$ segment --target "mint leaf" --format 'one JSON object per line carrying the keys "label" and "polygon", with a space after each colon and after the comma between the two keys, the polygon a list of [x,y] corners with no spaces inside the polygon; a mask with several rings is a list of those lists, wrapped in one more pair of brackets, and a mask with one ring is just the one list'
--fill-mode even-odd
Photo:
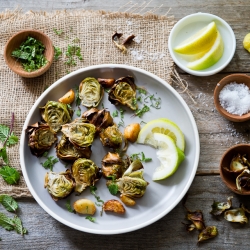
{"label": "mint leaf", "polygon": [[0,158],[1,156],[3,160],[7,165],[8,163],[8,158],[6,150],[6,147],[4,147],[0,149]]}
{"label": "mint leaf", "polygon": [[7,146],[15,145],[18,141],[18,137],[16,136],[12,133],[9,137],[7,141]]}
{"label": "mint leaf", "polygon": [[23,227],[21,219],[19,217],[15,216],[13,219],[14,227],[14,229],[17,233],[22,235],[27,234],[27,232],[26,228]]}
{"label": "mint leaf", "polygon": [[10,128],[4,125],[0,124],[0,140],[1,142],[5,142],[5,141],[7,138],[9,134],[10,129],[8,129]]}
{"label": "mint leaf", "polygon": [[12,185],[17,184],[20,178],[20,176],[19,172],[15,169],[9,166],[5,166],[1,168],[0,169],[0,174],[5,181],[9,184]]}
{"label": "mint leaf", "polygon": [[12,219],[6,216],[5,214],[1,213],[0,214],[0,226],[1,226],[5,229],[9,231],[14,230],[14,227],[15,225]]}
{"label": "mint leaf", "polygon": [[73,213],[76,211],[71,207],[70,200],[67,200],[66,204],[65,205],[67,209],[69,212]]}
{"label": "mint leaf", "polygon": [[84,218],[90,221],[93,222],[97,221],[95,220],[97,219],[93,217],[88,215],[89,216],[87,216]]}
{"label": "mint leaf", "polygon": [[18,205],[16,201],[10,196],[6,195],[0,195],[0,203],[4,206],[7,211],[12,212],[16,212],[17,208],[18,210]]}

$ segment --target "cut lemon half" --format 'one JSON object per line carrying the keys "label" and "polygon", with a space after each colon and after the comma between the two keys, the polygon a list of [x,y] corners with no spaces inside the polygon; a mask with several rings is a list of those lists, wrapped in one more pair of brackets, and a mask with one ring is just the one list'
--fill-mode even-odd
{"label": "cut lemon half", "polygon": [[160,166],[156,168],[155,172],[153,174],[152,178],[154,181],[157,180],[161,180],[166,178],[170,176],[175,173],[179,166],[182,161],[184,160],[185,156],[183,152],[184,151],[182,151],[176,147],[174,140],[170,137],[164,134],[158,133],[154,133],[154,139],[157,145],[158,151],[156,152],[157,158],[158,158],[160,162]]}
{"label": "cut lemon half", "polygon": [[187,63],[187,67],[193,70],[202,70],[210,67],[220,60],[219,59],[223,56],[224,46],[223,41],[219,32],[213,46],[211,48],[204,56],[199,59],[192,62]]}
{"label": "cut lemon half", "polygon": [[157,145],[154,138],[154,133],[159,133],[167,135],[173,139],[176,144],[176,145],[180,150],[184,151],[185,147],[185,141],[184,136],[182,132],[178,126],[172,121],[168,119],[164,118],[160,118],[160,119],[153,120],[147,123],[141,130],[139,134],[137,139],[137,143],[146,144],[150,145],[156,148],[158,146]]}
{"label": "cut lemon half", "polygon": [[174,48],[175,51],[182,54],[195,54],[208,50],[213,44],[216,39],[218,31],[215,22],[211,22],[205,27],[184,41],[178,46]]}

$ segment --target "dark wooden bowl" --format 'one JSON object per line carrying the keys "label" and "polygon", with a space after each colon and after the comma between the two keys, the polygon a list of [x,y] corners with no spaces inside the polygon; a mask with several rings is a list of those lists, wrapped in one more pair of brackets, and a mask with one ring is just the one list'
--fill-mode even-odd
{"label": "dark wooden bowl", "polygon": [[220,162],[220,174],[221,178],[228,188],[234,192],[235,193],[242,195],[250,195],[250,189],[242,188],[242,191],[237,190],[236,187],[236,176],[233,175],[226,171],[224,168],[229,168],[232,158],[238,154],[238,153],[242,155],[246,154],[248,161],[250,158],[250,144],[238,144],[228,149],[223,155]]}
{"label": "dark wooden bowl", "polygon": [[237,115],[231,114],[224,109],[220,104],[219,98],[219,94],[222,89],[225,85],[230,83],[233,82],[239,83],[243,83],[249,87],[250,90],[250,76],[243,74],[231,74],[231,75],[224,77],[216,86],[214,92],[214,100],[215,106],[218,111],[222,116],[231,121],[236,122],[242,122],[246,121],[250,119],[250,112],[241,116],[239,115]]}
{"label": "dark wooden bowl", "polygon": [[[47,71],[51,65],[54,57],[54,50],[52,42],[48,36],[41,32],[37,30],[23,30],[12,36],[7,43],[4,50],[4,58],[6,63],[12,71],[13,71],[17,74],[23,77],[30,78],[36,77],[41,75]],[[34,71],[30,72],[25,71],[22,66],[17,60],[17,59],[11,56],[12,51],[19,47],[21,43],[25,41],[28,36],[30,36],[40,41],[45,46],[45,50],[44,55],[48,61],[46,65]]]}

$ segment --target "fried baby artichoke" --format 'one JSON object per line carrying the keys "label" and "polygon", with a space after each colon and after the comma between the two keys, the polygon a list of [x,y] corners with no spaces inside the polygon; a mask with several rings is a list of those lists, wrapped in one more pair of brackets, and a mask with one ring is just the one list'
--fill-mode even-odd
{"label": "fried baby artichoke", "polygon": [[122,77],[116,80],[114,85],[112,87],[109,92],[109,98],[108,98],[111,103],[115,105],[120,105],[118,104],[124,105],[128,107],[133,110],[137,110],[138,109],[138,105],[135,103],[136,97],[136,86],[134,82],[134,78],[132,76],[128,76],[126,77]]}
{"label": "fried baby artichoke", "polygon": [[73,114],[73,110],[66,104],[54,101],[48,101],[45,106],[40,108],[42,117],[45,122],[49,125],[52,131],[56,133],[60,130],[62,125],[67,123],[71,121]]}
{"label": "fried baby artichoke", "polygon": [[27,131],[29,138],[28,144],[30,148],[32,154],[38,157],[42,156],[46,151],[48,151],[57,140],[57,138],[56,133],[50,130],[50,129],[49,125],[37,122],[35,124],[28,126]]}
{"label": "fried baby artichoke", "polygon": [[48,191],[54,200],[56,201],[59,199],[61,199],[67,197],[73,190],[75,185],[74,180],[73,180],[69,170],[65,171],[67,172],[62,172],[58,173],[54,172],[47,172],[45,176],[45,182],[44,187],[47,188]]}
{"label": "fried baby artichoke", "polygon": [[82,114],[82,117],[88,120],[91,124],[95,125],[96,129],[96,132],[99,133],[104,129],[105,129],[108,127],[113,125],[113,119],[111,115],[110,116],[110,112],[105,109],[99,110],[96,108],[90,108],[92,109],[88,110]]}
{"label": "fried baby artichoke", "polygon": [[76,148],[81,148],[79,149],[85,148],[91,146],[94,139],[96,130],[94,125],[89,123],[88,122],[88,121],[83,118],[77,118],[71,123],[70,123],[63,125],[61,130],[62,132]]}
{"label": "fried baby artichoke", "polygon": [[107,129],[101,131],[100,135],[100,139],[103,145],[104,146],[115,149],[117,149],[121,147],[123,140],[123,136],[119,129],[118,129],[117,125],[114,124],[113,126],[110,126],[106,128]]}
{"label": "fried baby artichoke", "polygon": [[81,104],[86,107],[90,108],[91,107],[97,107],[99,104],[104,94],[104,91],[98,80],[92,77],[87,77],[80,83],[79,88],[79,97],[81,100]]}
{"label": "fried baby artichoke", "polygon": [[102,176],[101,171],[95,164],[93,161],[85,158],[78,158],[73,164],[71,170],[71,172],[76,184],[75,188],[75,192],[79,193],[79,194],[83,192],[88,186],[94,186],[95,184],[101,177]]}
{"label": "fried baby artichoke", "polygon": [[90,158],[92,153],[90,145],[89,147],[82,148],[76,147],[69,141],[69,140],[64,134],[56,147],[56,151],[57,157],[61,159],[61,160],[70,161],[74,161],[78,159],[79,158]]}

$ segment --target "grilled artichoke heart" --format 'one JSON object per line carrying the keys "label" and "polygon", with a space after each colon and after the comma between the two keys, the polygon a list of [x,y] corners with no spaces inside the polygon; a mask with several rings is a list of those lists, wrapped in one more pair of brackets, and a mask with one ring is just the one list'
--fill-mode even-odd
{"label": "grilled artichoke heart", "polygon": [[47,172],[45,176],[45,182],[44,187],[47,188],[48,191],[54,200],[56,201],[59,199],[61,199],[67,197],[73,190],[75,185],[74,180],[73,180],[69,170],[66,170],[66,172],[62,172],[58,173],[54,172]]}
{"label": "grilled artichoke heart", "polygon": [[92,77],[87,77],[80,83],[79,88],[79,97],[81,100],[81,104],[86,107],[97,107],[101,100],[104,94],[104,91],[98,80]]}
{"label": "grilled artichoke heart", "polygon": [[83,192],[88,186],[94,186],[95,184],[101,177],[102,176],[101,171],[95,164],[92,160],[87,159],[83,158],[79,158],[73,163],[71,171],[74,179],[76,183],[75,190],[79,194]]}
{"label": "grilled artichoke heart", "polygon": [[40,108],[42,117],[45,122],[49,125],[52,131],[56,133],[60,130],[62,125],[67,123],[70,122],[73,115],[73,110],[66,104],[54,101],[48,101],[45,106]]}
{"label": "grilled artichoke heart", "polygon": [[116,149],[116,148],[120,148],[122,144],[123,139],[123,135],[122,134],[119,130],[117,126],[114,124],[115,125],[111,126],[108,127],[100,133],[100,139],[103,145],[104,146],[105,146]]}
{"label": "grilled artichoke heart", "polygon": [[62,126],[62,132],[76,148],[85,148],[91,146],[95,136],[95,132],[96,130],[94,125],[89,123],[88,122],[88,121],[83,118],[76,118],[72,123],[66,124]]}
{"label": "grilled artichoke heart", "polygon": [[109,126],[113,125],[113,119],[111,115],[110,116],[110,112],[105,109],[99,110],[96,108],[91,108],[91,109],[87,111],[82,114],[82,117],[86,119],[92,124],[96,126],[96,130],[98,134],[99,133],[104,129],[105,129]]}
{"label": "grilled artichoke heart", "polygon": [[74,161],[78,159],[79,158],[90,158],[91,156],[92,150],[91,152],[91,147],[79,148],[74,147],[74,146],[64,134],[56,147],[56,151],[57,157],[63,160],[68,161]]}
{"label": "grilled artichoke heart", "polygon": [[116,80],[115,83],[109,92],[109,100],[112,104],[117,105],[121,104],[124,105],[128,106],[129,108],[133,110],[137,110],[138,109],[138,105],[134,102],[136,99],[136,86],[134,83],[134,79],[132,76],[128,76],[126,77],[122,77]]}
{"label": "grilled artichoke heart", "polygon": [[49,125],[38,122],[34,124],[27,127],[27,132],[29,136],[29,139],[28,144],[30,148],[32,154],[33,154],[38,157],[43,156],[44,152],[48,151],[57,140],[57,138],[56,133],[50,130],[50,129]]}

